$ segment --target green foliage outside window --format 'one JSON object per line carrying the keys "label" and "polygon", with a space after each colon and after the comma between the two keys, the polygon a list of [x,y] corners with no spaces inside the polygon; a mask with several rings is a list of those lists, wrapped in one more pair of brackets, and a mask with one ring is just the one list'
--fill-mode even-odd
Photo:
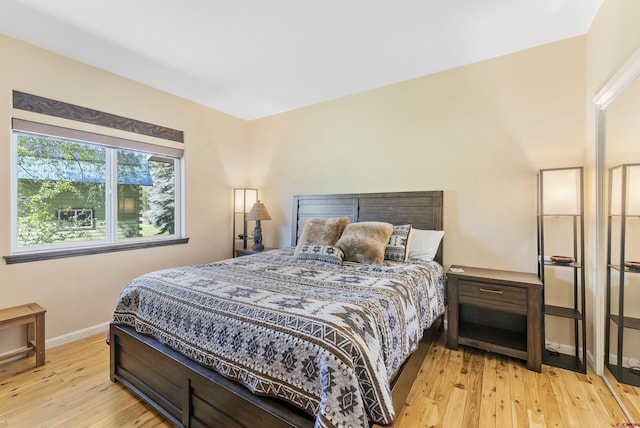
{"label": "green foliage outside window", "polygon": [[101,241],[107,239],[106,225],[109,218],[114,217],[120,239],[175,233],[175,160],[143,153],[117,149],[112,152],[116,157],[116,178],[118,200],[111,216],[106,212],[107,166],[107,151],[112,149],[101,146],[27,134],[17,134],[17,244],[20,248],[81,241]]}
{"label": "green foliage outside window", "polygon": [[[19,135],[17,159],[18,174],[17,225],[17,238],[19,246],[34,246],[89,239],[91,234],[86,230],[70,227],[60,227],[57,210],[72,207],[61,205],[65,201],[77,206],[85,207],[104,212],[105,188],[104,179],[97,181],[94,177],[104,177],[105,163],[104,150],[94,146],[27,135]],[[101,219],[104,225],[104,214]]]}
{"label": "green foliage outside window", "polygon": [[152,225],[159,229],[158,234],[173,234],[175,227],[175,192],[174,167],[172,163],[151,161],[149,165],[154,184],[147,192],[147,200],[150,208],[146,213]]}

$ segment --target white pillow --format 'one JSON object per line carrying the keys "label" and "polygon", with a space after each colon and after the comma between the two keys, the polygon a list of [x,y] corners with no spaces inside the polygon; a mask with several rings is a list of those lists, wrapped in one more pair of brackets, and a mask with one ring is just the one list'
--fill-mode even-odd
{"label": "white pillow", "polygon": [[409,235],[408,256],[408,260],[414,259],[424,261],[432,261],[437,253],[441,241],[444,235],[444,231],[428,230],[422,230],[413,228]]}

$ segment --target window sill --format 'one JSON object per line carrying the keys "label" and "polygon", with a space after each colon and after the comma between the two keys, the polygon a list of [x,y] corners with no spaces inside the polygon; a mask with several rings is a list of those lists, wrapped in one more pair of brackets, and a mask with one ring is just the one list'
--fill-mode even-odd
{"label": "window sill", "polygon": [[172,245],[188,244],[189,238],[177,238],[179,239],[162,240],[156,241],[140,242],[128,244],[120,244],[90,248],[74,249],[49,251],[34,253],[3,256],[7,265],[8,264],[21,263],[54,259],[81,256],[106,253],[131,250],[156,247]]}

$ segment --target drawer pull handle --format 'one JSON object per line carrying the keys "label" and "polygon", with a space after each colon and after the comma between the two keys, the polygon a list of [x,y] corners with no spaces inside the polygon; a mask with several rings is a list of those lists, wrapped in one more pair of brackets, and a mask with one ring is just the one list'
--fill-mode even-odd
{"label": "drawer pull handle", "polygon": [[503,290],[496,290],[481,288],[478,289],[482,292],[483,292],[495,294],[499,294],[501,295],[503,294]]}

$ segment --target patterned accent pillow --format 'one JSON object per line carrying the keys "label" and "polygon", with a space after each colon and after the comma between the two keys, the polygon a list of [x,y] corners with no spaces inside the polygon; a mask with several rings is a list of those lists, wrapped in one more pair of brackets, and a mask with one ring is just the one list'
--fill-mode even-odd
{"label": "patterned accent pillow", "polygon": [[294,255],[297,256],[302,246],[312,244],[330,246],[334,246],[342,234],[344,229],[350,220],[349,217],[344,217],[322,218],[314,218],[308,219],[305,223],[301,234],[298,240]]}
{"label": "patterned accent pillow", "polygon": [[301,246],[296,256],[297,259],[302,260],[314,260],[338,265],[342,264],[344,257],[344,253],[339,247],[324,245],[306,244]]}
{"label": "patterned accent pillow", "polygon": [[410,223],[405,225],[398,225],[393,227],[393,232],[385,249],[384,259],[387,260],[403,262],[407,260],[408,241],[412,226]]}

